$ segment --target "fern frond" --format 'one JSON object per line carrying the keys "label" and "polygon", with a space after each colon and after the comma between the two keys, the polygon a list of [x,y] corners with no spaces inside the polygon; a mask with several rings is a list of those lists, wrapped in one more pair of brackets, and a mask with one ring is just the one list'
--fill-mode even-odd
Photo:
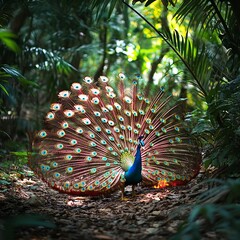
{"label": "fern frond", "polygon": [[31,58],[33,63],[40,69],[49,70],[53,69],[53,68],[58,70],[59,72],[63,72],[68,73],[72,71],[72,70],[77,71],[78,71],[76,68],[66,61],[56,53],[52,51],[47,50],[39,47],[34,47],[26,49],[25,48],[24,54]]}

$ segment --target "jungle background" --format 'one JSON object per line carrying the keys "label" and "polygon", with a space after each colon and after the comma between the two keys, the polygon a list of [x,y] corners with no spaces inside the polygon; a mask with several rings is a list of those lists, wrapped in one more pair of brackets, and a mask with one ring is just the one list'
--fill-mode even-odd
{"label": "jungle background", "polygon": [[[0,153],[1,235],[7,239],[94,239],[190,239],[240,239],[240,183],[239,179],[240,165],[240,27],[240,2],[233,0],[104,0],[74,1],[60,0],[0,0]],[[40,128],[45,114],[51,102],[56,101],[58,92],[69,88],[72,82],[82,81],[84,76],[92,76],[96,81],[100,75],[107,75],[113,82],[119,72],[124,72],[130,80],[136,76],[141,76],[140,81],[141,88],[149,94],[161,86],[169,93],[185,101],[186,121],[199,141],[203,154],[202,170],[199,177],[183,188],[145,192],[141,189],[137,198],[129,203],[121,203],[116,197],[100,199],[101,211],[96,209],[98,205],[94,199],[69,199],[65,196],[59,196],[51,190],[46,188],[34,175],[27,166],[27,158],[34,132]],[[99,222],[94,216],[104,214],[103,220],[104,226],[98,226]],[[65,219],[61,223],[57,220],[64,208]],[[174,207],[181,208],[182,215],[171,212]],[[57,207],[51,214],[46,210],[50,205]],[[86,220],[89,212],[94,220]],[[134,204],[134,200],[140,204],[138,209]],[[113,214],[109,210],[114,205]],[[72,228],[73,222],[79,224]],[[79,205],[83,208],[73,208]],[[122,231],[122,237],[117,232]],[[122,226],[115,229],[115,225]],[[68,229],[63,233],[63,228]]]}

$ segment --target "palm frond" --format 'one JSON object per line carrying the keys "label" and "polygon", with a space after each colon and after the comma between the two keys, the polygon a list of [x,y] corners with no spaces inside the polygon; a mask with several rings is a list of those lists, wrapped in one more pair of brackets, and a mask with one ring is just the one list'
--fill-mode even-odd
{"label": "palm frond", "polygon": [[221,29],[227,34],[232,38],[230,28],[231,28],[231,24],[233,12],[231,6],[228,1],[218,0],[184,0],[181,5],[176,12],[174,16],[179,21],[183,21],[187,18],[189,19],[189,23],[188,27],[196,26],[200,26],[205,29],[210,29],[215,30],[216,28]]}
{"label": "palm frond", "polygon": [[206,98],[210,89],[210,83],[209,78],[212,70],[211,66],[206,49],[205,43],[199,39],[190,38],[188,32],[184,37],[175,29],[172,33],[169,28],[161,30],[164,32],[161,32],[155,28],[153,24],[152,24],[143,16],[139,12],[129,5],[124,1],[125,4],[130,8],[146,22],[170,47],[173,50],[183,63],[191,75],[193,79],[192,83],[199,89],[200,94]]}
{"label": "palm frond", "polygon": [[116,0],[101,0],[103,1],[95,0],[90,0],[89,2],[88,0],[85,6],[91,9],[96,11],[96,20],[98,21],[102,18],[109,18],[111,15],[118,1]]}

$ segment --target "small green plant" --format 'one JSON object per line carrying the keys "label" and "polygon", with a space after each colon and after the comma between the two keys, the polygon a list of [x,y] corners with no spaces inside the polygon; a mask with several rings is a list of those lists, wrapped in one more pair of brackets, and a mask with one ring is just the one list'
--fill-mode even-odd
{"label": "small green plant", "polygon": [[225,181],[217,179],[207,181],[215,184],[215,186],[202,194],[198,198],[198,204],[194,206],[189,215],[186,221],[180,226],[176,235],[171,238],[171,240],[192,239],[197,240],[207,236],[212,233],[215,234],[215,237],[220,236],[226,239],[232,240],[239,239],[240,235],[240,208],[239,204],[240,200],[240,179],[229,179]]}
{"label": "small green plant", "polygon": [[52,229],[56,227],[55,224],[46,217],[38,215],[20,215],[18,216],[10,217],[4,221],[4,229],[3,233],[4,239],[9,240],[14,240],[16,231],[20,228],[27,227],[39,227],[39,226]]}

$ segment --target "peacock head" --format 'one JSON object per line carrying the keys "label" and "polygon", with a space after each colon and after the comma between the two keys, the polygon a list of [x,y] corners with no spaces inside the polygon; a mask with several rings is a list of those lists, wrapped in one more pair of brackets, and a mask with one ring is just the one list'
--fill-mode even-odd
{"label": "peacock head", "polygon": [[144,136],[142,135],[138,137],[138,139],[140,147],[144,147],[145,144],[143,140]]}

